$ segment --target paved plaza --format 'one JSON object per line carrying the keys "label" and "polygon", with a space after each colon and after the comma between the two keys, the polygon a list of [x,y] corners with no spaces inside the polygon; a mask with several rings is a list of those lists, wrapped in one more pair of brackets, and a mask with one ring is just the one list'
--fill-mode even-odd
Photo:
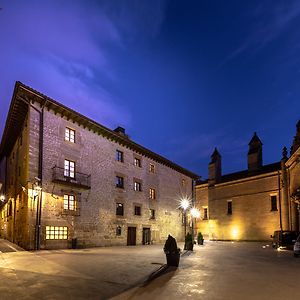
{"label": "paved plaza", "polygon": [[23,251],[14,245],[0,239],[0,269],[1,273],[0,290],[0,299],[144,299],[209,299],[214,300],[223,299],[287,299],[291,300],[300,298],[299,280],[300,276],[300,259],[294,258],[291,251],[277,251],[263,243],[227,242],[206,242],[204,246],[195,245],[195,251],[186,253],[181,257],[179,269],[165,268],[165,256],[162,250],[163,245],[140,246],[130,247],[114,247],[68,250],[59,250],[32,252]]}

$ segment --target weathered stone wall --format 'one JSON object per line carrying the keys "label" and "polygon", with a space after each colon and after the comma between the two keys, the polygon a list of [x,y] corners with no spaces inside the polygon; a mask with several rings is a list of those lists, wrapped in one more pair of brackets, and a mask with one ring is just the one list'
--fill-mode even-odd
{"label": "weathered stone wall", "polygon": [[[28,166],[29,156],[28,152],[29,144],[29,136],[28,123],[30,122],[28,116],[26,117],[22,130],[18,137],[16,137],[16,141],[11,152],[7,158],[6,186],[6,204],[2,207],[0,224],[1,232],[1,237],[5,238],[23,247],[27,247],[28,241],[30,239],[29,235],[28,226],[29,220],[28,215],[29,211],[28,204],[28,174],[29,170]],[[1,164],[2,172],[5,173],[5,165]]]}
{"label": "weathered stone wall", "polygon": [[[246,179],[229,182],[220,184],[210,187],[206,185],[197,187],[197,197],[200,207],[208,205],[209,221],[199,221],[198,226],[210,239],[229,240],[268,240],[273,232],[280,229],[279,206],[278,174],[276,172],[263,175],[250,177]],[[271,211],[271,195],[277,195],[277,211]],[[227,202],[232,200],[232,214],[227,214]]]}
{"label": "weathered stone wall", "polygon": [[[176,171],[97,134],[51,111],[45,110],[44,117],[43,186],[42,235],[42,247],[47,248],[65,247],[70,245],[70,239],[77,238],[79,246],[127,245],[127,230],[128,226],[136,227],[136,244],[142,244],[142,228],[150,228],[152,242],[162,242],[170,232],[178,240],[183,239],[182,232],[181,216],[178,209],[179,199],[182,194],[192,195],[192,179]],[[76,171],[87,174],[91,174],[91,189],[89,190],[52,182],[52,167],[58,166],[63,168],[65,158],[76,162]],[[69,241],[53,241],[45,239],[45,226],[69,226]],[[79,202],[80,211],[79,215],[67,213],[63,210],[63,193],[71,193],[76,195]],[[76,133],[76,144],[64,140],[66,127],[74,129]],[[124,179],[124,189],[116,188],[115,183],[115,175],[122,175]],[[124,204],[124,216],[116,216],[116,206],[118,202]],[[124,163],[116,161],[115,155],[117,149],[124,153]],[[142,184],[142,192],[134,191],[134,179],[138,179]],[[156,200],[149,199],[149,187],[156,189]],[[141,216],[134,216],[134,205],[141,205]],[[156,220],[150,220],[149,208],[155,209]],[[141,158],[141,167],[134,166],[134,156]],[[149,163],[155,164],[155,174],[149,172]],[[121,226],[122,230],[121,236],[116,236],[116,226]],[[186,180],[184,186],[182,184],[182,179]]]}

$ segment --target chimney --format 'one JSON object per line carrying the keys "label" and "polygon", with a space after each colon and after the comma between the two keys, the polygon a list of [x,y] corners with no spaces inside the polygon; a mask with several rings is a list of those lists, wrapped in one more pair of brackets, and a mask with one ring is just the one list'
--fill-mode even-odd
{"label": "chimney", "polygon": [[124,138],[129,138],[129,137],[125,132],[125,128],[124,128],[120,126],[118,126],[115,130],[114,128],[114,132],[115,132],[121,136],[126,137]]}
{"label": "chimney", "polygon": [[257,135],[255,131],[254,134],[250,142],[249,142],[248,161],[248,171],[250,171],[250,172],[259,170],[262,166],[262,145],[263,145],[261,141]]}
{"label": "chimney", "polygon": [[221,156],[217,149],[218,148],[215,148],[213,153],[211,156],[211,161],[209,164],[209,177],[208,179],[209,185],[213,185],[221,180]]}

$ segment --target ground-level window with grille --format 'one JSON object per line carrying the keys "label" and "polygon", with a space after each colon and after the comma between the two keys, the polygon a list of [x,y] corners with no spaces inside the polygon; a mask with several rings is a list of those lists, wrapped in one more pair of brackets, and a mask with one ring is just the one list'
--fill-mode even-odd
{"label": "ground-level window with grille", "polygon": [[64,240],[68,238],[68,227],[64,226],[46,226],[46,239],[49,240]]}

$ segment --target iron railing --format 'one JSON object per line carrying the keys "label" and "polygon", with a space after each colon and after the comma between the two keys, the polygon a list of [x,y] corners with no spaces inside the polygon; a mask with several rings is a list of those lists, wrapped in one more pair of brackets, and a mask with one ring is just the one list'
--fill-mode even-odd
{"label": "iron railing", "polygon": [[52,169],[52,181],[55,182],[68,185],[77,186],[83,188],[90,189],[91,187],[91,175],[89,175],[82,173],[78,172],[74,172],[74,177],[66,176],[66,175],[71,173],[64,169],[64,168],[56,166],[55,165]]}

